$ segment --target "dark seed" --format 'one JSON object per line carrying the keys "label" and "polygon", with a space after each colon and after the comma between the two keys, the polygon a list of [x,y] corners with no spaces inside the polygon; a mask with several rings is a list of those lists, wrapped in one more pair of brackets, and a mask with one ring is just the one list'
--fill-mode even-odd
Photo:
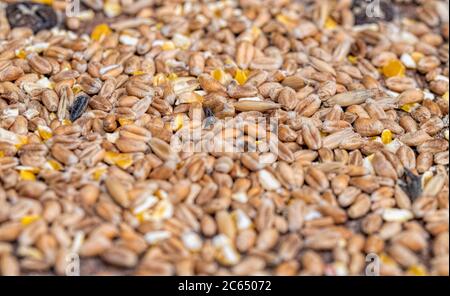
{"label": "dark seed", "polygon": [[421,185],[421,176],[418,176],[413,173],[410,170],[406,169],[405,170],[404,180],[400,180],[399,183],[400,186],[410,198],[410,199],[414,201],[416,199],[420,196],[422,192]]}
{"label": "dark seed", "polygon": [[353,11],[355,18],[355,24],[360,25],[370,23],[375,23],[381,21],[385,21],[389,22],[393,20],[396,14],[396,9],[393,3],[391,3],[385,0],[380,0],[366,1],[363,0],[359,1],[353,1],[352,11]]}
{"label": "dark seed", "polygon": [[204,109],[205,115],[205,128],[208,128],[215,123],[215,119],[216,120],[213,112],[209,107],[205,107]]}
{"label": "dark seed", "polygon": [[79,118],[84,112],[87,106],[89,101],[89,97],[83,94],[76,97],[72,106],[70,109],[70,119],[72,122]]}
{"label": "dark seed", "polygon": [[19,2],[17,3],[9,4],[6,9],[6,13],[9,23],[12,28],[19,27],[28,27],[32,29],[34,33],[35,33],[41,30],[50,29],[57,25],[57,17],[56,13],[50,6],[37,3],[25,2]]}

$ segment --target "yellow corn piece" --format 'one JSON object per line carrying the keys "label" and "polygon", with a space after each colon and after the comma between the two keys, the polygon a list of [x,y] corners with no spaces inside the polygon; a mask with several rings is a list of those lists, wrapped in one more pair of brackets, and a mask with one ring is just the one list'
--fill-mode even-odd
{"label": "yellow corn piece", "polygon": [[132,124],[134,123],[134,119],[123,117],[122,117],[118,119],[118,123],[119,122],[121,126]]}
{"label": "yellow corn piece", "polygon": [[127,169],[129,167],[133,164],[133,158],[131,154],[123,153],[118,153],[111,151],[109,151],[105,153],[104,161],[110,164],[119,166],[119,167],[123,169]]}
{"label": "yellow corn piece", "polygon": [[409,113],[410,112],[419,104],[416,103],[410,103],[406,104],[400,107],[402,110]]}
{"label": "yellow corn piece", "polygon": [[292,28],[296,26],[297,24],[297,22],[289,17],[283,14],[280,14],[276,16],[276,20],[282,24],[289,28]]}
{"label": "yellow corn piece", "polygon": [[105,168],[98,168],[92,173],[92,177],[95,181],[99,181],[101,179],[102,175],[104,175],[106,173],[107,169]]}
{"label": "yellow corn piece", "polygon": [[145,215],[146,216],[145,212],[142,212],[135,215],[136,218],[139,222],[140,223],[144,222],[146,219]]}
{"label": "yellow corn piece", "polygon": [[33,0],[34,3],[38,3],[47,5],[51,6],[53,4],[53,0]]}
{"label": "yellow corn piece", "polygon": [[392,142],[392,133],[389,129],[385,129],[385,131],[384,129],[381,135],[381,139],[383,143],[384,144],[388,144]]}
{"label": "yellow corn piece", "polygon": [[120,4],[116,2],[111,1],[107,1],[104,5],[103,10],[106,16],[111,17],[115,17],[121,14],[122,10],[122,8]]}
{"label": "yellow corn piece", "polygon": [[373,161],[374,155],[375,154],[372,154],[366,157],[368,161],[369,160],[371,163]]}
{"label": "yellow corn piece", "polygon": [[153,81],[153,85],[155,86],[159,86],[165,84],[167,82],[167,78],[163,73],[159,73],[155,75],[152,80]]}
{"label": "yellow corn piece", "polygon": [[380,255],[380,261],[384,264],[393,266],[397,265],[395,261],[390,257],[387,254],[383,253],[381,254]]}
{"label": "yellow corn piece", "polygon": [[25,59],[27,54],[26,53],[23,49],[19,49],[21,50],[16,50],[15,52],[15,56],[20,59]]}
{"label": "yellow corn piece", "polygon": [[447,91],[447,93],[446,91],[442,97],[444,100],[449,101],[449,91]]}
{"label": "yellow corn piece", "polygon": [[325,22],[324,27],[327,29],[335,29],[337,27],[337,23],[330,17],[329,16]]}
{"label": "yellow corn piece", "polygon": [[51,159],[46,162],[46,167],[48,167],[50,169],[59,171],[63,169],[62,165],[58,162],[55,160]]}
{"label": "yellow corn piece", "polygon": [[404,76],[405,72],[405,67],[398,59],[394,59],[389,61],[382,67],[382,72],[386,77],[403,76]]}
{"label": "yellow corn piece", "polygon": [[236,72],[234,79],[241,85],[245,84],[248,78],[246,73],[247,72],[239,69],[237,69]]}
{"label": "yellow corn piece", "polygon": [[63,119],[61,123],[63,124],[61,125],[67,126],[72,124],[72,122],[68,119]]}
{"label": "yellow corn piece", "polygon": [[108,25],[104,23],[102,24],[100,24],[95,27],[91,34],[91,39],[98,41],[100,40],[111,33],[112,32]]}
{"label": "yellow corn piece", "polygon": [[82,91],[83,90],[81,86],[82,85],[76,84],[72,87],[72,90],[75,95]]}
{"label": "yellow corn piece", "polygon": [[18,138],[19,142],[16,144],[15,145],[16,148],[19,149],[24,145],[28,143],[28,138],[27,136],[19,135]]}
{"label": "yellow corn piece", "polygon": [[423,266],[417,265],[413,265],[407,270],[407,274],[409,275],[416,276],[426,276],[427,274],[426,270]]}
{"label": "yellow corn piece", "polygon": [[20,176],[21,180],[31,181],[35,181],[36,180],[36,176],[35,175],[32,171],[26,170],[21,170],[20,172]]}
{"label": "yellow corn piece", "polygon": [[211,76],[216,80],[222,83],[224,82],[226,74],[222,69],[218,68],[211,72]]}
{"label": "yellow corn piece", "polygon": [[255,26],[253,26],[251,30],[251,34],[254,40],[255,40],[259,37],[261,33],[261,29]]}
{"label": "yellow corn piece", "polygon": [[139,70],[132,72],[133,77],[134,76],[137,76],[145,74],[145,72],[140,70]]}
{"label": "yellow corn piece", "polygon": [[356,64],[358,59],[357,57],[350,55],[348,57],[348,61],[353,64]]}
{"label": "yellow corn piece", "polygon": [[184,114],[180,113],[175,116],[172,127],[172,130],[177,131],[183,127],[183,115]]}
{"label": "yellow corn piece", "polygon": [[154,194],[157,197],[161,199],[166,199],[168,196],[167,192],[164,191],[160,189],[157,189]]}
{"label": "yellow corn piece", "polygon": [[47,126],[45,126],[39,125],[37,129],[40,137],[41,137],[42,140],[47,140],[51,138],[53,134],[52,135],[52,130]]}
{"label": "yellow corn piece", "polygon": [[24,226],[26,226],[40,219],[40,216],[38,215],[26,215],[21,218],[21,224]]}
{"label": "yellow corn piece", "polygon": [[166,41],[168,42],[164,42],[162,46],[162,49],[165,51],[172,50],[176,48],[174,43],[171,41]]}
{"label": "yellow corn piece", "polygon": [[414,52],[410,54],[412,55],[411,56],[416,63],[418,63],[424,56],[425,55],[420,52]]}
{"label": "yellow corn piece", "polygon": [[4,157],[5,153],[4,155],[4,151],[0,151],[0,157]]}
{"label": "yellow corn piece", "polygon": [[178,75],[175,73],[171,73],[167,75],[167,79],[171,81],[173,81],[178,78]]}

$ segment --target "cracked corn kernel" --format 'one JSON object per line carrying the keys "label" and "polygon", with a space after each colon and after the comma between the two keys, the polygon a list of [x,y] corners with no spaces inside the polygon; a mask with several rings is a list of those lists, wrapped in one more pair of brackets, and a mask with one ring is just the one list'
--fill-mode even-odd
{"label": "cracked corn kernel", "polygon": [[225,77],[226,73],[221,69],[219,68],[217,68],[211,72],[211,76],[217,81],[218,81],[222,83],[225,79]]}
{"label": "cracked corn kernel", "polygon": [[155,75],[152,80],[154,86],[159,86],[165,84],[168,80],[166,76],[163,73],[159,73]]}
{"label": "cracked corn kernel", "polygon": [[352,55],[349,55],[348,57],[348,61],[353,64],[356,64],[358,59],[358,58]]}
{"label": "cracked corn kernel", "polygon": [[183,127],[183,114],[180,113],[176,115],[172,125],[172,130],[177,131]]}
{"label": "cracked corn kernel", "polygon": [[72,87],[72,90],[74,94],[75,95],[82,91],[83,90],[81,86],[82,85],[76,84]]}
{"label": "cracked corn kernel", "polygon": [[115,1],[107,1],[104,5],[103,10],[106,16],[107,15],[109,17],[115,17],[121,14],[122,10],[122,6],[121,8],[120,4]]}
{"label": "cracked corn kernel", "polygon": [[414,265],[410,267],[409,267],[407,271],[408,276],[409,275],[416,276],[426,276],[427,274],[426,269],[422,266],[418,265]]}
{"label": "cracked corn kernel", "polygon": [[177,79],[178,77],[179,76],[175,73],[171,73],[167,75],[167,79],[171,81],[173,81]]}
{"label": "cracked corn kernel", "polygon": [[324,25],[325,28],[328,29],[333,29],[337,27],[337,23],[330,17],[328,17]]}
{"label": "cracked corn kernel", "polygon": [[49,5],[49,6],[53,4],[53,0],[33,0],[32,2],[38,3],[42,4]]}
{"label": "cracked corn kernel", "polygon": [[72,122],[68,119],[63,119],[61,123],[63,124],[61,125],[67,126],[72,124]]}
{"label": "cracked corn kernel", "polygon": [[168,42],[164,42],[162,45],[162,49],[165,51],[172,50],[176,48],[174,43],[171,41],[166,41]]}
{"label": "cracked corn kernel", "polygon": [[381,253],[379,257],[381,262],[384,264],[394,266],[398,265],[397,264],[391,257],[384,253]]}
{"label": "cracked corn kernel", "polygon": [[399,60],[395,59],[388,61],[382,68],[382,72],[386,77],[403,76],[404,76],[405,70],[405,66]]}
{"label": "cracked corn kernel", "polygon": [[145,74],[145,72],[140,70],[139,70],[132,72],[133,77],[134,76],[137,76]]}
{"label": "cracked corn kernel", "polygon": [[25,59],[27,55],[25,51],[22,49],[18,50],[15,51],[15,56],[20,59]]}
{"label": "cracked corn kernel", "polygon": [[18,138],[18,143],[15,144],[15,146],[18,150],[19,149],[24,145],[28,143],[28,138],[27,136],[19,135]]}
{"label": "cracked corn kernel", "polygon": [[56,170],[59,171],[63,169],[62,165],[58,162],[55,160],[51,159],[46,162],[45,167],[52,170]]}
{"label": "cracked corn kernel", "polygon": [[417,63],[425,56],[422,53],[418,52],[413,52],[411,55],[412,59]]}
{"label": "cracked corn kernel", "polygon": [[108,25],[104,23],[102,24],[100,24],[95,27],[91,34],[91,39],[98,41],[100,40],[111,33],[112,32]]}
{"label": "cracked corn kernel", "polygon": [[52,131],[49,127],[45,126],[39,125],[37,131],[38,129],[39,136],[40,136],[43,141],[44,139],[44,141],[49,139],[53,136]]}
{"label": "cracked corn kernel", "polygon": [[4,155],[4,151],[0,151],[0,157],[4,157],[5,153]]}
{"label": "cracked corn kernel", "polygon": [[247,80],[248,79],[246,71],[239,69],[237,69],[236,72],[234,79],[241,85],[245,84],[245,83]]}
{"label": "cracked corn kernel", "polygon": [[277,21],[278,21],[287,27],[295,27],[297,24],[297,22],[289,17],[283,14],[280,14],[276,16]]}
{"label": "cracked corn kernel", "polygon": [[419,105],[418,103],[409,103],[407,104],[406,104],[400,107],[402,110],[409,113],[413,111],[413,109]]}
{"label": "cracked corn kernel", "polygon": [[26,226],[33,223],[34,222],[40,219],[40,216],[38,215],[26,215],[21,218],[21,224],[24,226]]}
{"label": "cracked corn kernel", "polygon": [[384,129],[381,135],[381,139],[383,144],[390,144],[388,143],[392,142],[392,133],[389,129],[385,129],[385,131]]}
{"label": "cracked corn kernel", "polygon": [[122,117],[118,119],[118,121],[121,126],[133,124],[134,122],[135,121],[131,118],[128,118]]}
{"label": "cracked corn kernel", "polygon": [[111,151],[109,151],[105,153],[104,161],[112,165],[116,165],[123,169],[127,169],[129,167],[133,164],[133,158],[131,154],[125,153],[119,153]]}
{"label": "cracked corn kernel", "polygon": [[21,170],[20,173],[20,179],[23,180],[30,181],[34,181],[36,180],[36,176],[35,175],[32,171],[26,170]]}
{"label": "cracked corn kernel", "polygon": [[446,91],[442,97],[444,100],[449,101],[449,91]]}
{"label": "cracked corn kernel", "polygon": [[99,181],[104,174],[106,173],[107,169],[105,168],[98,168],[92,173],[92,177],[95,181]]}

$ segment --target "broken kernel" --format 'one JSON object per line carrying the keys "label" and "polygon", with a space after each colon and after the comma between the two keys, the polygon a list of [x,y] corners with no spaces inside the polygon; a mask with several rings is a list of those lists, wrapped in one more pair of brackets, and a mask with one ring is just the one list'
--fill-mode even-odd
{"label": "broken kernel", "polygon": [[446,91],[442,97],[444,100],[449,101],[449,91]]}
{"label": "broken kernel", "polygon": [[392,142],[392,133],[389,129],[385,129],[385,131],[384,129],[381,135],[381,140],[383,144],[388,144]]}
{"label": "broken kernel", "polygon": [[96,40],[94,41],[99,41],[106,36],[110,34],[111,34],[112,31],[111,30],[107,24],[103,23],[104,24],[97,25],[94,29],[91,34],[91,39]]}
{"label": "broken kernel", "polygon": [[247,72],[239,69],[237,69],[236,72],[234,79],[241,85],[245,84],[248,78],[246,73]]}
{"label": "broken kernel", "polygon": [[404,76],[405,72],[405,66],[399,60],[395,59],[388,61],[382,68],[382,72],[386,77],[403,76]]}
{"label": "broken kernel", "polygon": [[137,76],[145,74],[145,72],[140,70],[139,70],[132,72],[133,77],[134,76]]}

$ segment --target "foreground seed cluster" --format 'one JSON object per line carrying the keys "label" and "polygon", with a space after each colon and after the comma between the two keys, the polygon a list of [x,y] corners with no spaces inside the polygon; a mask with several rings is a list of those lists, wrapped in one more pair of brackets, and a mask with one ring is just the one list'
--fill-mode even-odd
{"label": "foreground seed cluster", "polygon": [[[449,126],[449,45],[448,1],[380,1],[381,16],[368,17],[366,7],[348,0],[288,1],[255,0],[195,1],[125,0],[82,0],[80,14],[65,16],[67,0],[35,0],[23,2],[8,0],[0,3],[0,274],[67,274],[68,258],[80,258],[81,274],[188,275],[363,275],[366,271],[366,255],[376,255],[381,275],[449,275]],[[232,139],[239,149],[228,151],[217,139]],[[203,133],[188,137],[199,128]]]}

